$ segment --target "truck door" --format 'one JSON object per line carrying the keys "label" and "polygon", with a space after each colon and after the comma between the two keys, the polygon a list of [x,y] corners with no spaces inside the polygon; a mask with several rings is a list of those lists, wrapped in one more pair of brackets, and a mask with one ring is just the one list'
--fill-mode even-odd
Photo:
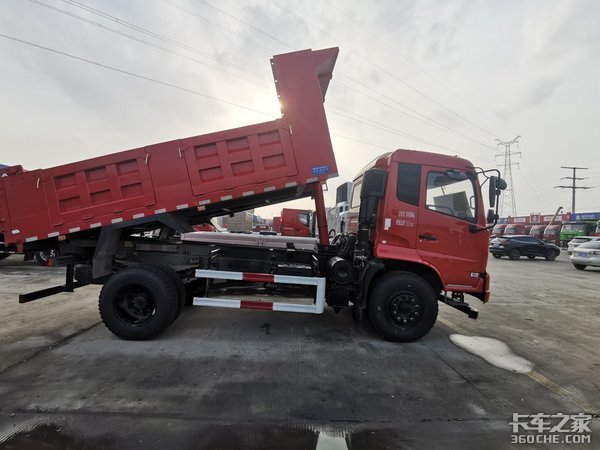
{"label": "truck door", "polygon": [[416,249],[422,259],[435,267],[442,276],[449,290],[476,286],[480,278],[480,273],[485,271],[487,259],[488,232],[474,232],[480,215],[483,217],[481,199],[476,175],[462,170],[422,165],[421,170],[421,206],[417,223],[417,232]]}

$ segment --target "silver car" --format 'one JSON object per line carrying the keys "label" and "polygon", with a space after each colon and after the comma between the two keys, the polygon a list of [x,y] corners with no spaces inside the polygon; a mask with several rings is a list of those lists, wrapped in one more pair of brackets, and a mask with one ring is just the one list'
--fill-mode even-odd
{"label": "silver car", "polygon": [[600,236],[580,236],[572,239],[568,244],[567,251],[570,256],[572,254],[574,249],[584,243],[592,241],[600,241]]}
{"label": "silver car", "polygon": [[574,267],[579,270],[584,270],[588,266],[593,266],[600,267],[600,240],[596,241],[592,241],[584,243],[575,248],[572,255],[570,256],[570,260]]}

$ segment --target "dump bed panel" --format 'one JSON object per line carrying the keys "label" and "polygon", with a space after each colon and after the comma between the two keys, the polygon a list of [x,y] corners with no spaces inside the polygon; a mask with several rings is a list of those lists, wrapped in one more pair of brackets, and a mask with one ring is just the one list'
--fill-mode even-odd
{"label": "dump bed panel", "polygon": [[[317,51],[306,50],[274,57],[272,61],[274,77],[282,106],[283,117],[274,121],[152,145],[52,168],[19,173],[13,169],[0,169],[5,176],[0,177],[0,232],[4,234],[6,242],[22,247],[24,243],[56,237],[133,219],[189,208],[202,208],[206,205],[278,191],[293,186],[310,184],[338,174],[323,107],[324,97],[337,54],[337,48]],[[304,92],[304,96],[298,96],[298,87]]]}

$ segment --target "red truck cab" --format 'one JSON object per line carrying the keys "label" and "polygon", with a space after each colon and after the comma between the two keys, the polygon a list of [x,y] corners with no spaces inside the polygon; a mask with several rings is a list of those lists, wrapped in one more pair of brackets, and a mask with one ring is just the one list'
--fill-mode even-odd
{"label": "red truck cab", "polygon": [[540,224],[537,225],[533,225],[530,230],[529,233],[530,235],[535,237],[539,239],[543,239],[544,230],[546,229],[546,225]]}
{"label": "red truck cab", "polygon": [[289,208],[283,208],[281,215],[281,235],[286,236],[293,236],[308,237],[312,236],[310,224],[311,224],[311,216],[312,214],[310,210],[305,210]]}
{"label": "red truck cab", "polygon": [[[481,232],[486,229],[486,215],[477,174],[470,162],[461,158],[411,150],[399,150],[381,156],[365,168],[355,179],[349,214],[348,231],[360,233],[360,222],[375,217],[375,226],[370,228],[370,239],[373,243],[374,255],[388,266],[419,273],[432,284],[437,292],[448,291],[471,294],[485,302],[489,297],[489,277],[486,271],[488,248],[488,232]],[[367,217],[359,218],[359,212],[366,197],[363,191],[364,173],[373,167],[387,173],[386,185],[381,187],[381,198],[375,211],[366,211]]]}
{"label": "red truck cab", "polygon": [[515,224],[517,223],[507,224],[503,234],[504,236],[523,235],[528,235],[533,225],[531,225],[521,223]]}

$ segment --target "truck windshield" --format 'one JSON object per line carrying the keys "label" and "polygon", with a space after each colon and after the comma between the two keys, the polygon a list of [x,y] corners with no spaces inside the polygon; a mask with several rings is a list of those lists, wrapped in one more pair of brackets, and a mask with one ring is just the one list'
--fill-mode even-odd
{"label": "truck windshield", "polygon": [[355,208],[360,206],[360,196],[362,184],[362,181],[358,182],[355,182],[353,187],[351,201],[351,208]]}
{"label": "truck windshield", "polygon": [[466,173],[454,170],[450,176],[447,172],[432,172],[427,173],[427,197],[426,208],[443,214],[453,216],[463,220],[475,222],[477,215],[477,204],[474,185],[472,180],[468,177]]}
{"label": "truck windshield", "polygon": [[562,231],[573,232],[585,232],[586,230],[585,224],[564,224],[562,227]]}

